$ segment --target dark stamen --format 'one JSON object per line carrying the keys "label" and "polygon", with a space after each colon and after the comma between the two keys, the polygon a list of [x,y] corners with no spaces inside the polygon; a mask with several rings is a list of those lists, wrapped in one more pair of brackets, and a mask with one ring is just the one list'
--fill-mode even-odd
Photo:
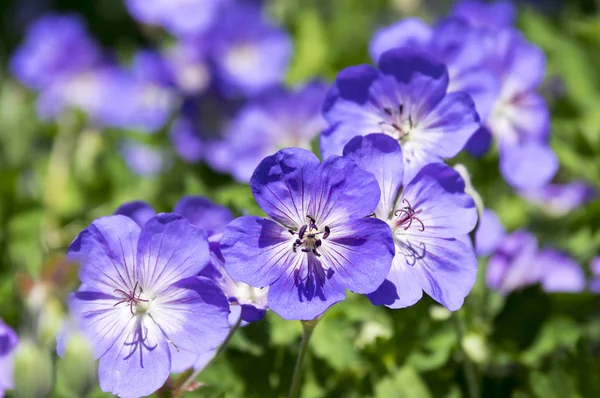
{"label": "dark stamen", "polygon": [[303,225],[300,229],[298,233],[300,239],[302,239],[303,238],[306,231],[308,227],[306,226],[308,225]]}
{"label": "dark stamen", "polygon": [[[323,231],[319,231],[315,218],[309,215],[306,215],[307,223],[301,226],[297,233],[298,237],[293,243],[292,248],[293,252],[297,252],[298,247],[301,247],[301,251],[307,253],[312,253],[317,256],[321,256],[317,249],[322,246],[322,240],[317,237],[322,234],[322,239],[327,239],[332,231],[328,225],[324,227]],[[295,234],[294,230],[290,229],[290,233]]]}

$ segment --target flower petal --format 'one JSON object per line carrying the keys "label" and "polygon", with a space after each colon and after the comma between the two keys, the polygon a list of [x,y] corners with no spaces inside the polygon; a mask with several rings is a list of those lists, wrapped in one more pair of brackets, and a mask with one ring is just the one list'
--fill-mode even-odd
{"label": "flower petal", "polygon": [[404,308],[413,305],[422,298],[423,292],[417,276],[413,271],[413,267],[407,264],[403,256],[395,256],[393,260],[391,269],[386,279],[376,291],[367,295],[374,305],[384,305],[390,308]]}
{"label": "flower petal", "polygon": [[405,18],[396,23],[378,30],[373,36],[369,46],[369,50],[372,60],[377,62],[382,54],[386,51],[394,48],[403,47],[407,47],[417,49],[423,49],[428,45],[432,37],[433,31],[425,22],[418,18]]}
{"label": "flower petal", "polygon": [[548,248],[540,251],[537,255],[536,261],[540,263],[539,267],[541,271],[541,284],[544,291],[549,292],[565,292],[576,293],[580,292],[585,288],[586,282],[582,267],[566,254],[555,249]]}
{"label": "flower petal", "polygon": [[[400,256],[407,266],[411,266],[423,290],[435,300],[452,311],[459,309],[462,305],[465,297],[469,294],[475,282],[477,270],[477,261],[472,247],[468,241],[468,237],[464,236],[457,239],[442,239],[430,237],[406,241],[402,248],[396,252],[396,256]],[[402,285],[396,287],[402,288]]]}
{"label": "flower petal", "polygon": [[69,260],[80,262],[79,276],[82,283],[89,285],[93,290],[112,294],[115,289],[132,290],[134,286],[136,277],[135,252],[141,228],[131,219],[122,215],[115,215],[100,218],[96,220],[88,227],[80,233],[70,246],[67,255]]}
{"label": "flower petal", "polygon": [[402,92],[402,96],[405,100],[405,107],[417,125],[445,96],[449,80],[446,66],[435,61],[422,52],[406,48],[397,48],[385,52],[381,56],[378,63],[381,74],[394,77],[398,84],[397,91]]}
{"label": "flower petal", "polygon": [[228,223],[234,218],[230,210],[223,206],[213,203],[206,198],[199,196],[185,196],[177,203],[173,211],[175,214],[179,214],[188,219],[191,224],[206,231],[209,236],[223,231]]}
{"label": "flower petal", "polygon": [[519,189],[532,189],[542,187],[550,181],[558,170],[558,160],[555,154],[549,146],[535,142],[530,142],[523,145],[501,148],[500,157],[500,170],[505,180],[512,186]]}
{"label": "flower petal", "polygon": [[358,166],[374,175],[377,181],[381,191],[381,196],[380,201],[375,211],[378,218],[383,219],[387,219],[389,215],[394,209],[396,199],[402,185],[404,168],[401,148],[396,140],[384,134],[372,134],[365,136],[355,136],[344,148],[344,157],[348,157],[358,164]]}
{"label": "flower petal", "polygon": [[175,214],[161,213],[147,222],[144,226],[140,234],[137,250],[138,273],[140,279],[139,283],[148,295],[152,296],[161,290],[166,288],[176,281],[198,274],[209,262],[209,250],[206,232],[193,226],[183,217]]}
{"label": "flower petal", "polygon": [[316,170],[310,190],[310,202],[302,224],[306,223],[306,215],[311,215],[316,221],[317,226],[322,227],[326,225],[332,227],[336,224],[355,218],[368,216],[375,210],[380,200],[380,191],[379,186],[373,174],[360,168],[354,161],[348,158],[334,156],[325,160]]}
{"label": "flower petal", "polygon": [[488,262],[486,273],[486,280],[489,287],[504,293],[508,293],[519,288],[536,283],[540,280],[540,263],[535,261],[535,256],[537,252],[537,239],[531,233],[520,230],[512,233],[506,236],[496,250]]}
{"label": "flower petal", "polygon": [[310,253],[297,253],[291,266],[275,283],[271,285],[268,294],[269,308],[286,320],[311,320],[319,316],[334,304],[345,299],[345,288],[339,283],[337,279],[332,277],[334,273],[331,269],[326,271],[318,258]]}
{"label": "flower petal", "polygon": [[95,291],[84,285],[82,285],[77,292],[70,294],[68,298],[68,303],[70,311],[82,332],[89,340],[92,349],[96,358],[100,357],[110,349],[120,337],[123,333],[129,322],[133,317],[130,306],[124,303],[116,307],[114,305],[123,299],[116,295],[108,294]]}
{"label": "flower petal", "polygon": [[171,361],[168,345],[159,328],[147,317],[132,317],[112,349],[106,352],[100,359],[98,369],[98,375],[101,389],[124,398],[150,395],[161,387],[166,381],[170,371]]}
{"label": "flower petal", "polygon": [[176,282],[158,295],[151,303],[150,316],[162,332],[174,345],[183,350],[200,354],[215,348],[225,340],[229,331],[228,315],[229,311],[229,305],[225,296],[215,283],[207,278],[194,276]]}
{"label": "flower petal", "polygon": [[134,201],[123,204],[115,210],[114,215],[122,215],[126,216],[130,218],[134,221],[141,227],[150,219],[156,215],[156,212],[153,207],[146,202],[142,201]]}
{"label": "flower petal", "polygon": [[373,292],[382,284],[389,272],[394,254],[394,245],[390,228],[384,221],[374,218],[360,218],[340,225],[333,229],[329,238],[324,240],[320,249],[321,256],[321,263],[335,273],[330,276],[347,289],[357,293],[364,294]]}
{"label": "flower petal", "polygon": [[319,160],[312,152],[297,148],[287,148],[279,151],[275,154],[264,159],[256,169],[250,181],[252,192],[259,206],[273,219],[287,226],[297,226],[305,224],[310,192],[309,191],[316,168],[319,164]]}
{"label": "flower petal", "polygon": [[399,210],[408,205],[416,212],[421,211],[417,216],[421,223],[415,221],[405,226],[411,226],[407,229],[402,231],[403,234],[419,237],[424,236],[432,237],[449,238],[468,234],[475,226],[477,222],[477,211],[473,199],[464,192],[465,184],[461,176],[453,169],[442,163],[433,163],[424,167],[406,187],[402,195],[402,200],[398,205]]}
{"label": "flower petal", "polygon": [[492,211],[488,209],[484,209],[475,235],[476,249],[478,256],[489,256],[497,248],[505,235],[505,230],[503,225],[497,215]]}
{"label": "flower petal", "polygon": [[417,122],[417,126],[412,131],[409,139],[429,153],[444,158],[450,158],[455,156],[463,149],[470,138],[480,127],[479,118],[473,101],[469,95],[463,92],[454,92],[448,94]]}
{"label": "flower petal", "polygon": [[284,228],[271,220],[252,216],[244,216],[236,219],[228,225],[221,239],[220,248],[225,260],[225,269],[232,279],[238,282],[243,282],[255,287],[263,287],[271,284],[280,277],[291,264],[292,260],[296,253],[292,252],[293,236]]}

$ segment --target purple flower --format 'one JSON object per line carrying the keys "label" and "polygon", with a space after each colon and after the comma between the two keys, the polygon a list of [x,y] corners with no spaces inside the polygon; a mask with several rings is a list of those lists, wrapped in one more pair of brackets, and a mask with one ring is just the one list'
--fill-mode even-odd
{"label": "purple flower", "polygon": [[595,188],[581,181],[574,181],[564,184],[549,184],[538,189],[528,190],[521,192],[523,196],[530,201],[538,205],[547,213],[553,216],[558,217],[563,216],[597,198],[597,192]]}
{"label": "purple flower", "polygon": [[541,249],[537,255],[535,261],[539,263],[540,277],[540,282],[543,290],[549,293],[556,292],[578,293],[584,290],[586,283],[583,271],[579,265],[570,257],[565,253],[551,248]]}
{"label": "purple flower", "polygon": [[112,128],[138,130],[145,133],[153,133],[164,126],[175,104],[174,92],[169,83],[169,73],[161,58],[156,54],[146,51],[142,51],[135,55],[129,70],[113,65],[103,65],[74,76],[50,87],[42,92],[38,101],[38,111],[43,118],[55,118],[67,108],[75,108],[84,111],[93,123]]}
{"label": "purple flower", "polygon": [[209,151],[219,150],[218,145],[210,145],[214,142],[219,142],[222,138],[223,132],[227,131],[228,125],[239,107],[238,101],[230,101],[212,92],[208,94],[199,98],[188,98],[183,101],[180,113],[171,126],[169,135],[174,149],[183,160],[190,163],[195,163],[206,159],[209,155],[216,156]]}
{"label": "purple flower", "polygon": [[4,391],[9,390],[13,388],[13,359],[14,351],[18,343],[18,337],[14,330],[4,323],[0,317],[0,396],[4,396]]}
{"label": "purple flower", "polygon": [[344,146],[353,136],[379,132],[392,136],[401,144],[404,161],[404,182],[410,181],[425,164],[453,157],[461,151],[470,137],[479,128],[479,119],[472,99],[463,92],[446,93],[448,85],[448,74],[445,66],[414,50],[399,48],[386,51],[379,59],[379,70],[367,65],[348,67],[340,72],[328,94],[324,107],[324,114],[331,127],[321,135],[321,150],[325,158],[342,152]]}
{"label": "purple flower", "polygon": [[225,259],[225,269],[233,279],[257,287],[269,286],[268,299],[270,309],[286,319],[311,320],[325,312],[329,306],[345,299],[345,288],[363,295],[374,291],[384,280],[389,271],[394,251],[390,228],[382,221],[370,216],[379,203],[380,190],[373,175],[361,169],[350,159],[333,156],[321,163],[313,153],[299,148],[288,148],[264,159],[258,166],[250,180],[251,189],[257,202],[270,218],[243,216],[231,222],[226,229],[221,240],[221,250]]}
{"label": "purple flower", "polygon": [[590,265],[590,267],[593,277],[593,278],[590,282],[589,288],[592,292],[599,293],[600,293],[600,256],[593,258]]}
{"label": "purple flower", "polygon": [[488,256],[494,252],[502,241],[506,233],[504,227],[501,222],[496,213],[489,209],[485,209],[479,221],[479,225],[476,231],[475,236],[476,251],[478,256]]}
{"label": "purple flower", "polygon": [[[235,324],[240,317],[246,322],[258,321],[264,316],[267,306],[266,294],[268,289],[256,289],[244,283],[235,282],[225,271],[223,258],[220,249],[220,239],[226,225],[234,219],[233,215],[227,208],[213,203],[209,200],[200,196],[185,196],[176,205],[173,212],[184,217],[193,225],[207,232],[210,252],[210,262],[199,275],[213,280],[223,291],[231,304],[230,323]],[[144,201],[136,201],[123,204],[114,213],[124,215],[132,219],[141,227],[156,214],[154,209]]]}
{"label": "purple flower", "polygon": [[475,0],[460,1],[456,4],[452,12],[453,16],[467,21],[471,25],[479,29],[484,29],[492,31],[498,31],[506,27],[512,26],[515,18],[515,10],[513,5],[507,1],[499,1],[492,3],[486,3]]}
{"label": "purple flower", "polygon": [[[193,225],[206,231],[208,235],[210,254],[209,264],[203,269],[199,275],[208,278],[216,283],[226,295],[230,304],[229,322],[232,327],[241,319],[243,324],[260,320],[265,315],[268,304],[267,297],[268,288],[256,289],[244,283],[238,283],[232,280],[224,269],[224,261],[220,249],[220,243],[221,235],[226,225],[235,218],[227,208],[213,203],[204,197],[196,196],[188,196],[182,198],[175,206],[174,213],[181,215],[187,219]],[[182,349],[176,350],[171,347],[171,372],[178,373],[183,372],[191,367],[199,369],[207,365],[216,353],[216,348],[200,355]],[[125,215],[135,221],[138,225],[142,226],[156,214],[153,208],[144,201],[136,201],[123,204],[114,213]]]}
{"label": "purple flower", "polygon": [[449,78],[448,92],[462,91],[470,95],[474,101],[479,115],[483,120],[487,117],[498,95],[499,83],[496,77],[485,64],[486,59],[484,51],[488,38],[462,20],[454,18],[445,19],[439,22],[432,28],[418,18],[406,18],[392,25],[381,29],[375,33],[370,44],[370,51],[372,59],[377,61],[384,52],[391,49],[401,47],[409,48],[426,53],[433,58],[447,66]]}
{"label": "purple flower", "polygon": [[157,54],[146,51],[140,51],[134,57],[129,70],[115,70],[103,91],[103,114],[97,115],[101,122],[110,127],[139,130],[146,133],[152,133],[162,128],[166,123],[175,103],[174,93],[169,84],[170,75],[163,59]]}
{"label": "purple flower", "polygon": [[538,251],[537,240],[534,235],[524,230],[520,230],[507,235],[502,241],[488,262],[486,279],[489,287],[504,293],[509,293],[514,290],[530,285],[538,283],[542,272],[541,266],[541,262],[535,260]]}
{"label": "purple flower", "polygon": [[313,82],[293,91],[289,91],[282,88],[273,89],[254,99],[241,109],[233,121],[228,125],[222,141],[216,141],[209,144],[206,154],[206,160],[215,170],[231,173],[235,179],[241,182],[248,182],[253,171],[264,158],[280,148],[295,147],[306,149],[311,149],[311,143],[325,127],[326,123],[321,114],[321,109],[327,88],[323,83]]}
{"label": "purple flower", "polygon": [[209,251],[206,233],[192,225],[182,217],[174,214],[159,214],[148,221],[142,228],[131,219],[121,215],[98,218],[76,238],[69,248],[69,258],[81,262],[79,274],[82,284],[78,291],[69,295],[69,306],[83,333],[90,340],[95,356],[100,358],[98,371],[102,390],[124,397],[150,395],[165,383],[171,368],[170,347],[201,354],[213,349],[223,342],[229,332],[227,300],[220,289],[208,278],[195,276],[208,264]]}
{"label": "purple flower", "polygon": [[139,21],[147,24],[163,26],[167,30],[173,34],[178,35],[186,35],[204,32],[212,26],[223,7],[228,4],[231,0],[127,0],[126,3],[130,13]]}
{"label": "purple flower", "polygon": [[14,54],[10,63],[11,72],[19,81],[30,88],[37,90],[44,89],[74,75],[80,74],[96,65],[100,59],[100,51],[97,45],[89,36],[84,22],[79,16],[71,14],[62,15],[54,14],[49,14],[40,18],[29,27],[24,41]]}
{"label": "purple flower", "polygon": [[376,217],[384,221],[391,227],[395,246],[395,255],[390,272],[381,286],[368,296],[375,305],[385,305],[391,308],[402,308],[415,304],[422,296],[423,291],[450,310],[458,310],[475,282],[477,262],[468,234],[475,227],[477,220],[477,212],[472,198],[464,192],[465,183],[456,171],[442,163],[435,163],[425,166],[410,183],[404,185],[402,151],[393,138],[383,134],[373,134],[353,138],[344,149],[344,156],[353,159],[361,168],[374,174],[381,190],[381,198],[375,213]]}
{"label": "purple flower", "polygon": [[122,143],[120,149],[122,155],[130,170],[141,176],[154,176],[160,173],[168,167],[169,163],[165,153],[159,148],[154,148],[150,146],[142,144],[132,140],[129,140]]}
{"label": "purple flower", "polygon": [[203,93],[207,90],[212,79],[212,75],[208,61],[206,38],[194,36],[183,38],[176,43],[165,55],[167,64],[174,82],[181,91],[186,95],[198,95]]}
{"label": "purple flower", "polygon": [[515,29],[507,28],[498,33],[495,38],[495,53],[489,63],[497,68],[497,74],[501,82],[499,98],[485,124],[489,131],[498,143],[500,154],[500,169],[503,176],[510,185],[519,189],[530,189],[543,186],[553,177],[558,167],[558,160],[548,144],[549,136],[549,116],[547,107],[543,99],[536,91],[544,76],[545,66],[545,56],[539,48],[530,43]]}
{"label": "purple flower", "polygon": [[292,54],[292,41],[284,30],[275,26],[262,15],[262,11],[258,6],[243,3],[229,9],[222,17],[219,22],[206,38],[210,45],[209,51],[216,76],[223,92],[229,96],[236,96],[240,94],[251,96],[282,81]]}

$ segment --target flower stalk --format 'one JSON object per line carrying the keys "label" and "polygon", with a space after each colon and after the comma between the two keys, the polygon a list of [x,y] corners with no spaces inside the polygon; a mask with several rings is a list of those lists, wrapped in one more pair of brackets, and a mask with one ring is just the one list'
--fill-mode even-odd
{"label": "flower stalk", "polygon": [[295,398],[299,397],[301,386],[301,381],[303,370],[303,366],[304,360],[308,351],[309,342],[315,327],[320,319],[320,317],[309,321],[301,321],[303,332],[298,355],[290,389],[289,398]]}

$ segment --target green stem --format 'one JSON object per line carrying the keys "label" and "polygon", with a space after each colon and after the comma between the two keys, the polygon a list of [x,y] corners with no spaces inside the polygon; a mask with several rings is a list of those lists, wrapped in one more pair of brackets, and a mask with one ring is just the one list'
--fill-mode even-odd
{"label": "green stem", "polygon": [[452,312],[451,316],[453,323],[457,336],[459,343],[459,348],[462,358],[462,362],[463,370],[465,374],[467,384],[469,396],[471,398],[478,398],[479,396],[477,381],[475,370],[474,366],[469,357],[466,353],[463,347],[463,341],[464,337],[463,328],[462,322],[457,312]]}
{"label": "green stem", "polygon": [[230,330],[228,335],[222,344],[220,345],[212,359],[203,367],[193,371],[190,369],[182,374],[179,378],[174,384],[173,389],[173,398],[181,398],[188,388],[196,378],[202,371],[210,366],[218,356],[222,353],[233,336],[235,332],[239,327],[241,323],[242,319],[240,317],[234,326]]}
{"label": "green stem", "polygon": [[308,349],[310,339],[315,328],[319,320],[319,318],[309,321],[301,321],[303,330],[302,338],[298,355],[292,380],[291,388],[290,389],[289,398],[295,398],[299,397],[301,386],[301,381],[303,370],[303,365]]}

